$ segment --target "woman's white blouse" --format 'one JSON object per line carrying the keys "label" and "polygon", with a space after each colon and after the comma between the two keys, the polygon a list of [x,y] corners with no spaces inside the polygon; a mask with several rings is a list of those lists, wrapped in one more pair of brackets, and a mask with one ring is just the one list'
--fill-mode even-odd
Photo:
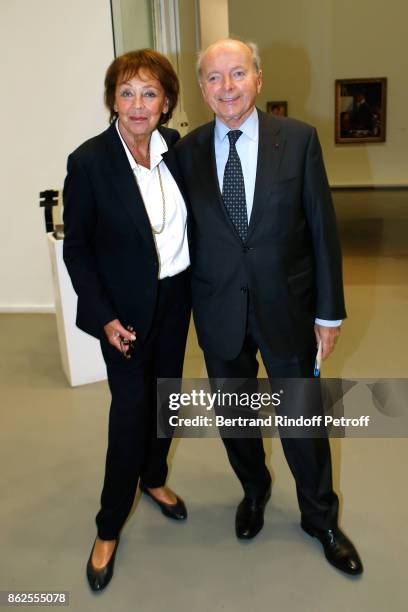
{"label": "woman's white blouse", "polygon": [[163,213],[162,195],[159,182],[158,169],[159,164],[165,200],[165,228],[160,234],[153,234],[157,251],[159,263],[159,275],[160,279],[178,274],[187,268],[190,264],[187,236],[187,228],[186,224],[187,214],[185,203],[176,182],[163,160],[161,155],[169,149],[164,139],[157,129],[152,132],[150,144],[150,169],[137,164],[120,133],[117,119],[116,124],[117,131],[123,145],[136,180],[152,227],[158,232],[162,226]]}

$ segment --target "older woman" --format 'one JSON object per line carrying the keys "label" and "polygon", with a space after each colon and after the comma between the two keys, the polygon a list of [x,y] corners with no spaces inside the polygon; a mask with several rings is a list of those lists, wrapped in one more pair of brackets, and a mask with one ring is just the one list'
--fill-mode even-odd
{"label": "older woman", "polygon": [[108,68],[105,80],[105,101],[110,113],[111,125],[106,131],[84,143],[69,156],[64,191],[64,222],[65,226],[64,259],[78,297],[77,324],[82,330],[100,339],[112,398],[109,417],[109,435],[104,482],[100,509],[96,517],[97,535],[87,566],[87,577],[92,590],[102,590],[111,579],[120,532],[132,506],[139,479],[142,491],[158,504],[164,514],[173,519],[186,519],[187,512],[183,501],[166,485],[169,439],[158,439],[156,433],[156,379],[181,377],[190,314],[189,259],[186,225],[186,207],[178,186],[179,180],[171,149],[179,137],[178,132],[161,126],[168,121],[177,102],[179,86],[176,74],[166,58],[153,50],[143,49],[120,56]]}

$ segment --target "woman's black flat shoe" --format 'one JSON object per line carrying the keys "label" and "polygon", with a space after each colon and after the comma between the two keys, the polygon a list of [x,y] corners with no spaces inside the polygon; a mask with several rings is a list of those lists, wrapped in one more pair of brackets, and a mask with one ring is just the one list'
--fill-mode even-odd
{"label": "woman's black flat shoe", "polygon": [[152,499],[161,509],[162,513],[166,516],[175,520],[185,520],[187,517],[187,510],[184,502],[181,498],[176,495],[177,500],[175,504],[168,504],[160,501],[151,494],[146,486],[140,485],[141,491]]}
{"label": "woman's black flat shoe", "polygon": [[119,537],[118,537],[112,554],[107,564],[103,568],[97,569],[92,565],[92,558],[95,542],[92,548],[90,556],[87,564],[87,568],[86,572],[89,585],[92,591],[102,591],[112,579],[116,553],[119,542]]}

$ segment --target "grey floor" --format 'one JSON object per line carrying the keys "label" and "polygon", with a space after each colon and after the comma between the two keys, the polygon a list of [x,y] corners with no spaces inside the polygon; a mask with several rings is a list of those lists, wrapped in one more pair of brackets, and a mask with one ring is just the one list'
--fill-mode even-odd
{"label": "grey floor", "polygon": [[[148,500],[136,498],[135,510],[125,528],[118,553],[114,579],[105,592],[95,596],[89,590],[83,572],[94,536],[94,517],[98,503],[105,452],[109,395],[105,382],[69,389],[61,369],[54,316],[50,315],[0,315],[0,381],[1,405],[0,452],[1,469],[0,548],[0,590],[70,591],[70,610],[214,611],[281,610],[292,612],[382,611],[401,612],[408,609],[407,564],[408,557],[406,467],[408,463],[407,439],[333,440],[334,480],[342,501],[341,524],[359,547],[366,573],[358,579],[346,577],[327,564],[317,543],[300,530],[294,486],[278,440],[265,442],[275,481],[273,496],[267,507],[264,530],[251,542],[236,541],[233,527],[235,508],[242,493],[228,465],[222,445],[217,439],[175,441],[172,450],[171,484],[188,502],[189,520],[181,525],[166,519]],[[349,318],[345,323],[336,351],[324,367],[324,376],[365,377],[407,377],[408,233],[408,192],[335,193],[344,250],[345,276]],[[202,356],[191,328],[184,375],[198,378],[205,373]]]}

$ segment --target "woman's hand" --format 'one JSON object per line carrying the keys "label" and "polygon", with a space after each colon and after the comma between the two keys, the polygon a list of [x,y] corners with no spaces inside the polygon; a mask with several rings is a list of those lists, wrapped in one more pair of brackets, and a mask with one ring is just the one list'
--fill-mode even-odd
{"label": "woman's hand", "polygon": [[127,352],[130,348],[126,345],[120,344],[121,337],[128,340],[132,341],[136,340],[136,334],[127,330],[123,327],[118,319],[114,319],[108,323],[104,326],[104,330],[109,343],[114,347],[121,352],[123,351]]}

